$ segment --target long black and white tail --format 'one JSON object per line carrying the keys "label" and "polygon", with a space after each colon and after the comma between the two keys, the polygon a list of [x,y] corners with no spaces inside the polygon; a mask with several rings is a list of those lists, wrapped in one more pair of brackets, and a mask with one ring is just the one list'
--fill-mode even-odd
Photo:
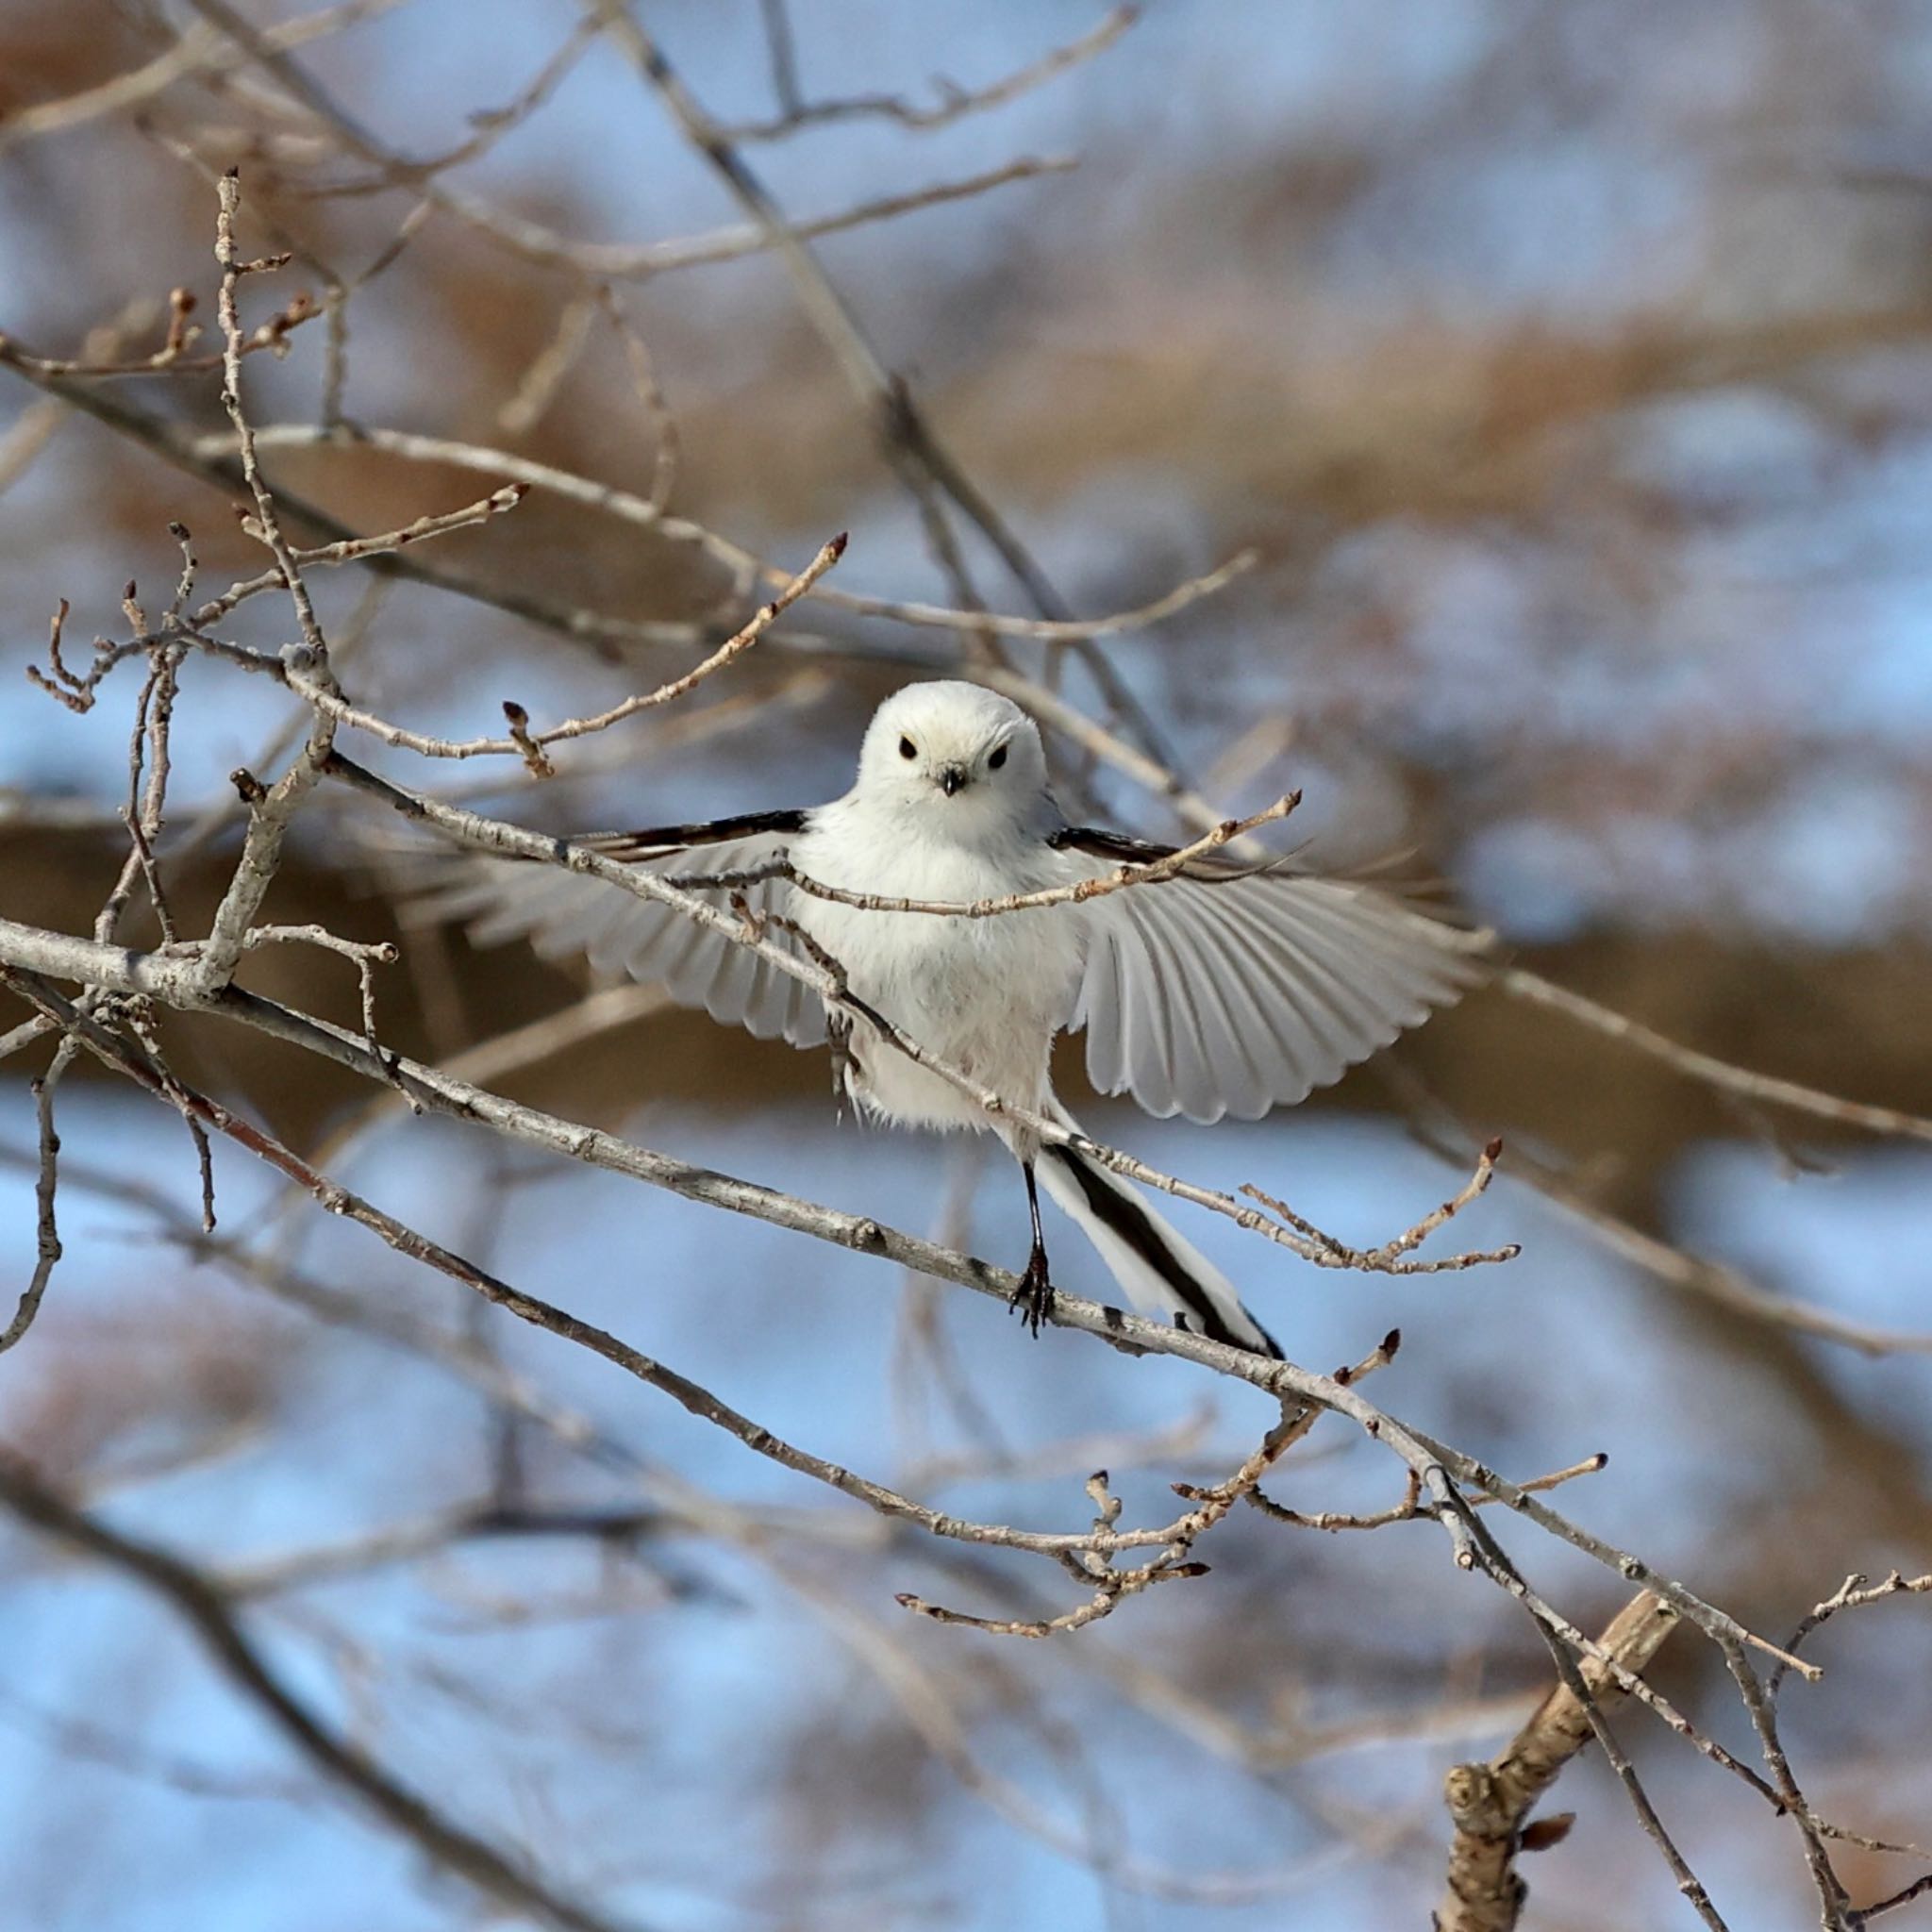
{"label": "long black and white tail", "polygon": [[[1279,1358],[1281,1349],[1244,1307],[1229,1280],[1153,1209],[1137,1187],[1066,1145],[1042,1146],[1037,1159],[1037,1175],[1052,1198],[1085,1232],[1134,1306],[1142,1311],[1171,1317],[1192,1332],[1250,1351]],[[1057,1108],[1056,1116],[1070,1128],[1077,1124]]]}

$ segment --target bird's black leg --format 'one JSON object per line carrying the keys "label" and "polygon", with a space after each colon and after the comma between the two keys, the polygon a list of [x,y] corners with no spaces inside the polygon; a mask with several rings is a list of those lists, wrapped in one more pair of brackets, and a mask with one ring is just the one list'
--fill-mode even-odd
{"label": "bird's black leg", "polygon": [[1040,1206],[1034,1161],[1026,1158],[1022,1164],[1028,1195],[1032,1241],[1029,1258],[1011,1297],[1011,1307],[1022,1311],[1027,1326],[1037,1338],[1051,1306],[1054,1292],[1048,1275],[1048,1265],[1041,1222]]}
{"label": "bird's black leg", "polygon": [[853,1077],[860,1070],[858,1058],[851,1047],[853,1022],[849,1015],[834,1010],[827,1014],[827,1026],[831,1058],[831,1079],[837,1117],[842,1120],[847,1100],[853,1096]]}

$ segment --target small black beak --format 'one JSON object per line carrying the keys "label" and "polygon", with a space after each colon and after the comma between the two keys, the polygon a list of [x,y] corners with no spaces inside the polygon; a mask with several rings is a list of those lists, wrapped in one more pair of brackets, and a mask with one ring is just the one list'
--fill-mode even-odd
{"label": "small black beak", "polygon": [[938,781],[944,793],[950,797],[963,788],[969,781],[969,774],[966,767],[958,763],[947,763],[941,768]]}

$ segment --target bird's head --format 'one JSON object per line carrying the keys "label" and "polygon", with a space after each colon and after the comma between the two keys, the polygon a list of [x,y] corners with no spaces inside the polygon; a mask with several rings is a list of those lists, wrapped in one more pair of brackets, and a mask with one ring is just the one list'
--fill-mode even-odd
{"label": "bird's head", "polygon": [[948,679],[906,687],[881,704],[866,733],[859,758],[858,791],[920,813],[943,813],[949,824],[996,824],[1030,816],[1046,791],[1046,772],[1039,728],[1012,702],[984,687]]}

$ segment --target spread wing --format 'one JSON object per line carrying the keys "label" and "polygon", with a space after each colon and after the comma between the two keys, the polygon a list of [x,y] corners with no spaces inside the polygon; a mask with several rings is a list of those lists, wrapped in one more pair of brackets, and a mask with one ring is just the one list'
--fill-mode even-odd
{"label": "spread wing", "polygon": [[[1173,878],[1098,896],[1085,905],[1091,922],[1088,953],[1068,1027],[1087,1030],[1087,1069],[1095,1088],[1111,1094],[1126,1090],[1149,1112],[1209,1123],[1228,1114],[1250,1120],[1304,1098],[1456,998],[1482,974],[1487,937],[1447,926],[1374,886],[1272,869],[1259,872],[1201,865]],[[1053,843],[1095,859],[1095,874],[1169,856],[1173,849],[1083,828],[1068,828]]]}
{"label": "spread wing", "polygon": [[[453,855],[416,906],[432,917],[461,921],[473,940],[484,945],[525,937],[547,958],[585,956],[595,970],[663,986],[675,1000],[764,1038],[783,1038],[803,1048],[824,1043],[824,1012],[817,994],[753,952],[654,901],[642,899],[601,879],[537,864],[466,854]],[[571,841],[670,877],[755,873],[781,858],[807,820],[804,812],[768,812],[702,824],[589,836]],[[754,912],[781,910],[782,880],[691,889],[721,908],[739,891]],[[768,937],[782,946],[794,944],[782,928],[771,927]]]}

